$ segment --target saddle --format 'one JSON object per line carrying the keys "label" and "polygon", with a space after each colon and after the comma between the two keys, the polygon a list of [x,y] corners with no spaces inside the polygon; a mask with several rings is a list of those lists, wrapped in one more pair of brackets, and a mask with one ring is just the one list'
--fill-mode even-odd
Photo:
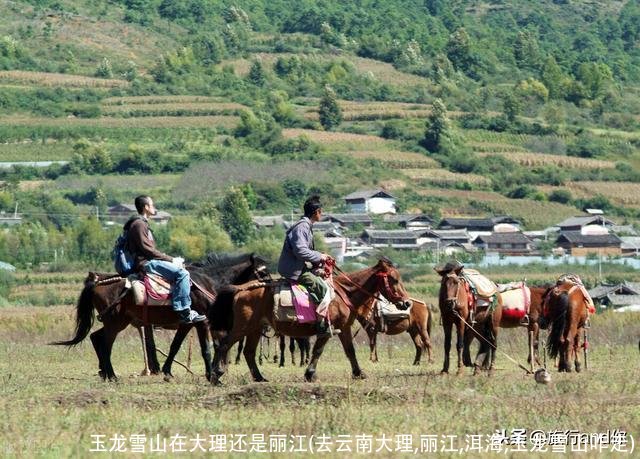
{"label": "saddle", "polygon": [[158,275],[147,273],[142,275],[134,274],[127,277],[127,287],[132,289],[135,304],[141,306],[170,306],[172,303],[171,292],[172,294],[172,286],[169,281]]}
{"label": "saddle", "polygon": [[587,308],[589,314],[594,314],[596,310],[593,300],[586,289],[579,276],[572,274],[564,274],[558,278],[556,285],[551,292],[557,295],[563,292],[570,294],[576,289],[580,290],[585,300]]}
{"label": "saddle", "polygon": [[477,296],[485,298],[490,298],[499,292],[496,284],[481,274],[477,271],[472,269],[464,268],[461,273],[472,289]]}
{"label": "saddle", "polygon": [[410,312],[413,304],[406,310],[400,310],[393,304],[380,294],[380,298],[375,301],[373,312],[375,316],[379,318],[381,331],[384,333],[386,332],[388,323],[395,322],[401,320],[408,319],[410,316]]}
{"label": "saddle", "polygon": [[282,279],[275,283],[273,288],[274,320],[278,322],[312,323],[318,321],[318,316],[325,317],[330,303],[334,296],[334,291],[333,287],[324,281],[327,287],[327,292],[320,304],[316,306],[312,301],[306,289],[303,285],[284,279]]}
{"label": "saddle", "polygon": [[501,295],[503,308],[502,315],[508,319],[518,320],[523,321],[523,325],[528,325],[528,316],[530,311],[531,301],[531,294],[529,289],[524,281],[520,282],[515,282],[508,284],[498,284],[498,289]]}

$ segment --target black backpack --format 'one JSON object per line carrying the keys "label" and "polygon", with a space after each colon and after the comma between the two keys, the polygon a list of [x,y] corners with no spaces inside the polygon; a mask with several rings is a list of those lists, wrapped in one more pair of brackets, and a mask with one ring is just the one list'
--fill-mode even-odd
{"label": "black backpack", "polygon": [[135,255],[128,250],[128,234],[131,224],[141,217],[132,217],[124,226],[123,231],[116,241],[112,253],[112,258],[114,262],[114,266],[117,273],[121,276],[125,277],[133,273],[135,264]]}

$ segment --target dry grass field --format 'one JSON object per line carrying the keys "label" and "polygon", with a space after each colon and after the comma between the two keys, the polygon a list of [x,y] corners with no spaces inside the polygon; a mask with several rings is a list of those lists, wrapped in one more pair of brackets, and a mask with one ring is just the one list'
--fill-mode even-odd
{"label": "dry grass field", "polygon": [[106,116],[125,116],[134,117],[168,115],[178,114],[189,115],[239,115],[240,111],[249,108],[241,104],[226,102],[208,102],[200,101],[180,102],[174,101],[162,103],[155,101],[153,103],[115,104],[110,104],[104,105],[101,109],[101,113]]}
{"label": "dry grass field", "polygon": [[465,183],[477,185],[486,185],[490,183],[489,179],[476,174],[467,174],[457,173],[442,169],[407,168],[399,170],[402,174],[412,179],[427,183],[435,184],[450,185]]}
{"label": "dry grass field", "polygon": [[614,203],[625,207],[636,208],[640,207],[640,184],[632,182],[615,182],[593,181],[582,181],[580,182],[569,182],[562,186],[538,186],[538,189],[548,193],[555,190],[562,189],[570,191],[571,195],[576,198],[584,198],[593,196],[599,194],[604,196]]}
{"label": "dry grass field", "polygon": [[296,128],[292,129],[282,129],[282,136],[287,139],[299,137],[304,135],[314,142],[327,145],[329,149],[338,149],[342,151],[357,150],[387,150],[392,142],[378,136],[328,131],[320,131],[309,129],[301,129]]}
{"label": "dry grass field", "polygon": [[566,168],[587,169],[611,169],[615,168],[615,162],[611,161],[574,157],[570,156],[549,154],[514,151],[486,151],[476,153],[481,157],[493,155],[498,155],[522,165],[531,167],[549,165],[553,165]]}
{"label": "dry grass field", "polygon": [[435,168],[439,167],[439,163],[433,159],[419,153],[393,150],[379,151],[372,151],[365,150],[361,151],[350,151],[346,153],[348,156],[359,159],[371,159],[379,161],[389,167],[394,169],[409,168]]}
{"label": "dry grass field", "polygon": [[0,83],[10,83],[26,85],[34,85],[46,87],[86,88],[123,88],[129,86],[129,82],[124,80],[114,79],[106,79],[90,77],[79,75],[39,72],[12,70],[4,70],[0,72]]}
{"label": "dry grass field", "polygon": [[220,126],[227,128],[234,127],[239,122],[239,117],[235,116],[148,116],[137,118],[120,118],[112,117],[90,118],[53,118],[17,116],[0,117],[0,122],[6,125],[25,126],[77,127],[84,126],[110,128],[123,128],[128,127],[151,128],[214,128]]}

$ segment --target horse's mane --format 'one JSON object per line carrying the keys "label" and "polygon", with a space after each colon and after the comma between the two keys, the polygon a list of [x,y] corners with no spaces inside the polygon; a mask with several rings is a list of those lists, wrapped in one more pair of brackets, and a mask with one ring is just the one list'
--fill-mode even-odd
{"label": "horse's mane", "polygon": [[205,269],[206,270],[216,270],[218,269],[241,264],[251,259],[251,257],[255,254],[251,253],[236,254],[238,253],[213,253],[213,252],[206,255],[204,258],[199,261],[192,263],[192,266]]}

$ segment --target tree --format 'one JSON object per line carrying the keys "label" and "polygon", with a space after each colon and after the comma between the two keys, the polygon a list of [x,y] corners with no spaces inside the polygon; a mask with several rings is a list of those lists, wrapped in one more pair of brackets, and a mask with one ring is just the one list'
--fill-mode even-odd
{"label": "tree", "polygon": [[520,114],[522,107],[521,101],[519,99],[514,93],[510,92],[505,96],[503,103],[503,108],[504,114],[506,118],[510,123],[514,123],[518,114]]}
{"label": "tree", "polygon": [[259,60],[254,60],[251,65],[248,75],[248,80],[253,84],[260,87],[264,85],[266,78],[262,64]]}
{"label": "tree", "polygon": [[571,83],[571,79],[566,74],[565,75],[553,56],[548,56],[542,67],[541,74],[541,78],[542,82],[549,91],[549,97],[553,99],[562,99],[567,95],[568,89]]}
{"label": "tree", "polygon": [[422,143],[425,148],[432,152],[441,152],[445,140],[450,140],[450,124],[446,114],[446,107],[441,99],[437,99],[433,102],[432,111],[427,120],[426,125],[425,135]]}
{"label": "tree", "polygon": [[254,231],[254,227],[250,212],[248,203],[242,190],[232,186],[223,199],[219,207],[221,222],[223,227],[230,237],[233,242],[238,245],[244,245],[252,235]]}
{"label": "tree", "polygon": [[589,98],[594,99],[600,96],[613,81],[613,75],[611,69],[606,64],[602,63],[588,62],[580,65],[577,72],[577,78],[584,86],[589,96]]}
{"label": "tree", "polygon": [[325,85],[324,92],[320,101],[319,110],[319,114],[320,122],[324,129],[328,131],[337,126],[342,122],[342,112],[338,104],[336,95],[333,89],[329,85]]}
{"label": "tree", "polygon": [[535,69],[539,67],[540,63],[540,54],[538,40],[530,30],[519,32],[517,36],[513,47],[514,57],[517,63],[518,67],[523,68]]}

